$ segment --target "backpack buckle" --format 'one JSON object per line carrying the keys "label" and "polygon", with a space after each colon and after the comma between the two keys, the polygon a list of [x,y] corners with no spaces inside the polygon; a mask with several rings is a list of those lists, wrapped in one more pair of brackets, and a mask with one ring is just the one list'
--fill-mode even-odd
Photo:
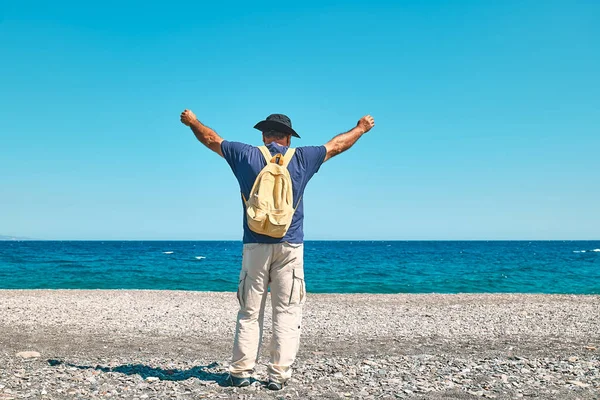
{"label": "backpack buckle", "polygon": [[277,154],[271,159],[271,163],[273,163],[277,164],[281,166],[283,166],[284,160],[283,161],[283,157],[281,154]]}

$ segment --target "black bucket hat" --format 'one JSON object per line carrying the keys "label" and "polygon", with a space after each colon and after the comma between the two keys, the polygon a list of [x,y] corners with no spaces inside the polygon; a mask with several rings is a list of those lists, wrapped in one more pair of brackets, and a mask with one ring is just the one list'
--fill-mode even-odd
{"label": "black bucket hat", "polygon": [[271,114],[264,120],[257,123],[254,128],[263,132],[275,131],[291,135],[295,137],[300,138],[300,136],[293,130],[290,118],[285,115],[281,114]]}

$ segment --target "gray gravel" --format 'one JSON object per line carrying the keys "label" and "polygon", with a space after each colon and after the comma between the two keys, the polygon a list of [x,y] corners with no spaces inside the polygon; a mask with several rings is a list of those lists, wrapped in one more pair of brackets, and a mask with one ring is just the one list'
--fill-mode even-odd
{"label": "gray gravel", "polygon": [[237,389],[224,386],[237,312],[235,293],[164,291],[0,290],[0,399],[91,399],[102,398],[143,399],[187,399],[210,398],[255,399],[338,399],[342,398],[387,399],[451,399],[488,398],[600,399],[600,296],[511,295],[310,295],[305,310],[302,343],[293,379],[282,392],[270,392],[264,388],[266,349],[255,374],[256,382],[249,388]]}

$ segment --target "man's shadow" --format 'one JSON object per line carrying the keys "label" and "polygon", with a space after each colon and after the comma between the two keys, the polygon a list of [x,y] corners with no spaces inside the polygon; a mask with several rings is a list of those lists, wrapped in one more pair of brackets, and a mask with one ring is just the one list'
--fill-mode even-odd
{"label": "man's shadow", "polygon": [[228,374],[209,371],[219,365],[215,362],[205,366],[196,366],[187,370],[154,368],[146,365],[138,364],[127,364],[114,367],[105,367],[98,365],[94,366],[78,365],[54,359],[49,359],[48,362],[50,366],[64,365],[68,367],[72,367],[80,369],[91,369],[106,372],[116,372],[128,375],[138,375],[144,379],[154,377],[160,380],[171,381],[182,381],[191,378],[196,378],[203,381],[215,381],[220,387],[229,386],[227,380]]}

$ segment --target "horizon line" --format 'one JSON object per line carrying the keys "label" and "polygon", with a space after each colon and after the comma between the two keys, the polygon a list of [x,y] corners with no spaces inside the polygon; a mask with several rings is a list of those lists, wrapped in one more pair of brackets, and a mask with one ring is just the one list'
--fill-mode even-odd
{"label": "horizon line", "polygon": [[[304,242],[542,242],[559,241],[566,242],[589,241],[600,241],[600,239],[310,239],[302,241]],[[24,241],[31,242],[73,242],[77,241],[82,242],[165,242],[242,242],[242,239],[34,239],[14,237],[16,238],[0,239],[1,242],[20,242]]]}

